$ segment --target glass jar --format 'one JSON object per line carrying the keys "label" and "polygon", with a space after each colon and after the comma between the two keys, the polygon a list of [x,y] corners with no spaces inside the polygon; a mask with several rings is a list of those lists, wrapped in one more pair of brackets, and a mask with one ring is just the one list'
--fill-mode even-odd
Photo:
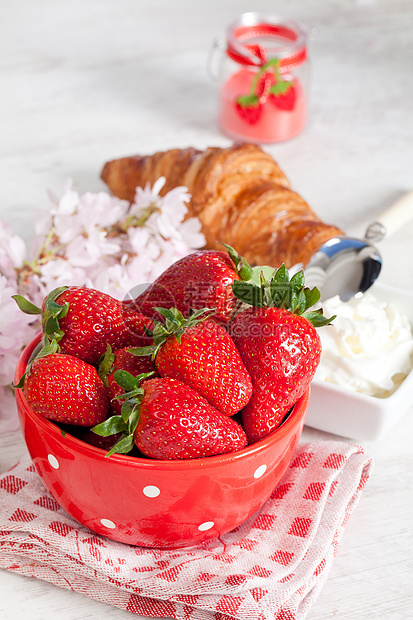
{"label": "glass jar", "polygon": [[309,77],[309,64],[307,50],[307,33],[305,28],[295,20],[249,12],[244,14],[228,26],[225,44],[221,54],[217,78],[219,82],[218,119],[220,130],[228,137],[256,143],[274,143],[287,140],[299,134],[306,126],[308,111]]}

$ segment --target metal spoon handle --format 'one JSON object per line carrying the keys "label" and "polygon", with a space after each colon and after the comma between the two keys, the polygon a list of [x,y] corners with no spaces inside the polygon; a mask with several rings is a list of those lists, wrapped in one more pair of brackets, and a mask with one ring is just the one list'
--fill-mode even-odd
{"label": "metal spoon handle", "polygon": [[369,225],[365,234],[365,239],[370,242],[376,242],[381,240],[385,235],[388,236],[392,234],[404,226],[408,222],[413,219],[413,191],[410,191],[398,200],[378,217],[376,221]]}

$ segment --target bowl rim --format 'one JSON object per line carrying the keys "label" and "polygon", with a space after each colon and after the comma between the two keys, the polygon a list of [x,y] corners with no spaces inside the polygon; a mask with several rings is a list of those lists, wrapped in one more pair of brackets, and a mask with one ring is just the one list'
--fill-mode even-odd
{"label": "bowl rim", "polygon": [[[181,470],[203,469],[216,466],[230,461],[242,459],[265,450],[288,435],[299,422],[304,419],[307,412],[311,389],[310,385],[294,405],[291,412],[283,423],[266,437],[237,451],[218,455],[191,459],[172,459],[168,460],[144,458],[115,453],[106,458],[107,451],[84,441],[67,432],[63,435],[62,429],[52,421],[37,414],[27,402],[22,388],[16,388],[16,402],[21,415],[26,415],[38,426],[60,441],[64,440],[68,442],[67,447],[73,446],[77,451],[89,456],[108,462],[114,462],[132,467],[142,467],[149,469],[176,469]],[[24,372],[33,352],[40,342],[43,334],[39,333],[23,350],[16,367],[15,382],[17,384]]]}

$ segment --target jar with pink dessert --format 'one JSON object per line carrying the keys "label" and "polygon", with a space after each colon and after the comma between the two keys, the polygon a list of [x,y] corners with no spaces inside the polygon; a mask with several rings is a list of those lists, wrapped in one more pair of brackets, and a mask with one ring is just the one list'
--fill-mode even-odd
{"label": "jar with pink dessert", "polygon": [[284,141],[294,137],[302,131],[306,125],[308,112],[309,66],[307,50],[307,33],[305,28],[294,20],[255,13],[245,13],[229,25],[218,68],[213,67],[212,71],[218,75],[219,85],[218,117],[220,130],[228,137],[256,143],[274,143]]}

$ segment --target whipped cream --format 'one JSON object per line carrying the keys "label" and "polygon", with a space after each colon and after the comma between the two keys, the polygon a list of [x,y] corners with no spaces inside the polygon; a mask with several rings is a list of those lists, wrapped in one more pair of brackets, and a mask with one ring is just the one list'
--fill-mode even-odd
{"label": "whipped cream", "polygon": [[379,300],[370,291],[344,302],[337,295],[322,303],[325,316],[337,315],[332,324],[318,329],[322,344],[322,356],[314,378],[320,381],[327,381],[354,391],[381,398],[389,397],[401,384],[413,367],[413,341],[412,330],[407,317],[403,315],[392,305]]}

